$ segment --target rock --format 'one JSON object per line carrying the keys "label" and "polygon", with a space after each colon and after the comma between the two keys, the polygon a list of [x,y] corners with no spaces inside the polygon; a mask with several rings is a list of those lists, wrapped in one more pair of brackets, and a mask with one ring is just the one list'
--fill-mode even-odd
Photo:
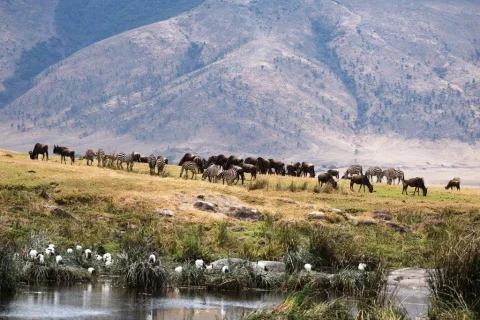
{"label": "rock", "polygon": [[411,232],[409,228],[405,226],[400,225],[392,222],[386,222],[385,225],[391,228],[396,231],[400,232],[401,233],[407,233]]}
{"label": "rock", "polygon": [[273,261],[259,261],[256,263],[261,264],[262,264],[268,269],[269,273],[270,271],[277,272],[285,272],[286,266],[285,268],[285,263],[281,262]]}
{"label": "rock", "polygon": [[197,195],[197,198],[203,200],[205,200],[205,196],[203,195]]}
{"label": "rock", "polygon": [[378,210],[373,212],[373,218],[377,220],[380,220],[389,221],[392,219],[392,215],[390,211],[386,210]]}
{"label": "rock", "polygon": [[156,214],[164,216],[173,217],[174,214],[173,213],[171,210],[163,209],[157,209],[153,212]]}
{"label": "rock", "polygon": [[48,210],[50,210],[50,212],[57,215],[61,217],[70,218],[74,218],[70,213],[63,209],[55,206],[49,205],[41,205],[41,208]]}
{"label": "rock", "polygon": [[341,210],[340,209],[332,208],[328,208],[327,211],[335,213],[342,216],[343,217],[347,220],[349,220],[349,218],[347,214]]}
{"label": "rock", "polygon": [[307,217],[310,219],[325,219],[326,217],[325,213],[320,211],[313,211],[309,213],[308,212]]}
{"label": "rock", "polygon": [[357,225],[377,225],[378,223],[377,221],[373,220],[365,220],[355,219],[351,219],[347,221],[349,222],[349,223],[356,226]]}
{"label": "rock", "polygon": [[204,211],[209,211],[216,212],[216,205],[212,203],[201,200],[197,200],[193,205],[193,207]]}
{"label": "rock", "polygon": [[231,217],[241,220],[248,221],[263,221],[264,217],[262,213],[256,209],[244,207],[245,206],[233,206],[235,207],[230,207],[229,211],[226,214]]}
{"label": "rock", "polygon": [[227,258],[223,259],[220,259],[213,262],[211,264],[214,269],[222,269],[224,265],[225,266],[229,266],[232,264],[248,264],[250,263],[248,260],[236,258]]}

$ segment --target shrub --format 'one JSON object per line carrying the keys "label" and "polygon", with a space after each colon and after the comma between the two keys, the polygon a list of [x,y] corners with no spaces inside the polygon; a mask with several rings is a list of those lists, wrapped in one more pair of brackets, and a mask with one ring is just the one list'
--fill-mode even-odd
{"label": "shrub", "polygon": [[264,178],[257,178],[254,182],[250,181],[248,188],[249,191],[253,190],[264,189],[268,189],[269,185],[269,183],[268,179]]}

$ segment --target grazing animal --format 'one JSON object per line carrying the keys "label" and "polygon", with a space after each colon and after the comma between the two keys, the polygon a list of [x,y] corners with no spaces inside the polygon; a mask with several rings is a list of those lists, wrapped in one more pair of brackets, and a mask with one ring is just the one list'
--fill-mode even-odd
{"label": "grazing animal", "polygon": [[102,166],[105,167],[105,153],[103,149],[101,148],[100,147],[97,151],[96,155],[97,163],[98,161],[97,166],[100,167]]}
{"label": "grazing animal", "polygon": [[300,177],[303,173],[304,178],[305,177],[308,175],[313,178],[315,175],[314,165],[308,162],[302,162],[300,172]]}
{"label": "grazing animal", "polygon": [[180,177],[182,177],[183,171],[185,171],[185,175],[187,179],[188,177],[188,171],[191,171],[192,173],[192,179],[193,179],[195,175],[195,179],[197,174],[199,170],[197,165],[195,162],[191,161],[187,161],[183,163],[182,166],[180,173]]}
{"label": "grazing animal", "polygon": [[455,188],[456,186],[457,190],[460,190],[460,178],[456,177],[451,180],[450,180],[445,188],[447,191],[450,187],[453,191],[454,186]]}
{"label": "grazing animal", "polygon": [[227,160],[226,162],[223,166],[224,169],[227,169],[234,165],[239,166],[242,164],[243,164],[244,160],[237,157],[238,156],[231,155]]}
{"label": "grazing animal", "polygon": [[159,175],[164,172],[165,166],[167,163],[168,165],[168,159],[163,157],[164,156],[158,156],[156,161],[157,167],[157,174]]}
{"label": "grazing animal", "polygon": [[322,187],[324,183],[329,183],[335,188],[337,188],[337,183],[333,178],[333,176],[329,173],[322,173],[318,175],[318,182],[320,185],[320,187]]}
{"label": "grazing animal", "polygon": [[244,164],[248,164],[252,165],[256,167],[258,163],[258,160],[256,158],[248,157],[244,159]]}
{"label": "grazing animal", "polygon": [[271,170],[274,170],[276,175],[285,175],[286,171],[285,169],[285,165],[282,161],[271,159],[269,159],[270,163],[270,166]]}
{"label": "grazing animal", "polygon": [[46,144],[36,143],[34,147],[33,151],[29,151],[30,159],[34,160],[34,159],[38,160],[38,155],[41,154],[42,154],[42,162],[44,159],[46,154],[46,160],[48,160],[48,145]]}
{"label": "grazing animal", "polygon": [[132,171],[134,163],[134,160],[135,154],[133,151],[131,154],[127,154],[122,152],[117,154],[116,154],[115,158],[117,162],[116,161],[116,165],[117,169],[120,168],[123,170],[123,163],[127,163],[127,167],[126,170],[128,171]]}
{"label": "grazing animal", "polygon": [[402,179],[403,188],[402,193],[408,194],[407,190],[409,186],[415,188],[414,191],[413,196],[417,192],[419,196],[419,192],[421,188],[423,192],[423,196],[427,196],[427,189],[425,186],[424,179],[420,177],[417,177],[406,180]]}
{"label": "grazing animal", "polygon": [[304,268],[306,272],[311,272],[312,268],[312,265],[310,264],[306,264],[305,263]]}
{"label": "grazing animal", "polygon": [[151,175],[155,174],[155,170],[157,161],[157,157],[155,155],[151,154],[147,157],[142,157],[142,161],[143,163],[143,158],[146,158],[146,161],[144,162],[148,163]]}
{"label": "grazing animal", "polygon": [[261,157],[258,157],[257,160],[257,166],[259,169],[259,173],[262,174],[267,174],[270,170],[270,161]]}
{"label": "grazing animal", "polygon": [[237,166],[233,165],[235,166],[230,167],[236,170],[237,174],[237,180],[236,184],[238,184],[239,179],[241,178],[242,182],[242,186],[244,183],[245,177],[243,168],[238,166]]}
{"label": "grazing animal", "polygon": [[331,177],[337,177],[335,178],[339,179],[339,171],[337,170],[331,169],[326,172],[329,173],[331,175],[333,176]]}
{"label": "grazing animal", "polygon": [[70,149],[66,147],[62,147],[55,145],[54,146],[53,153],[61,156],[61,163],[64,161],[66,165],[66,157],[68,157],[71,159],[71,163],[72,165],[75,161],[75,151]]}
{"label": "grazing animal", "polygon": [[257,167],[255,165],[251,164],[248,164],[244,163],[239,167],[243,167],[242,168],[245,173],[250,173],[251,177],[251,180],[255,179],[256,180],[257,171]]}
{"label": "grazing animal", "polygon": [[377,179],[377,183],[381,181],[383,172],[381,168],[377,166],[373,167],[368,168],[365,174],[368,178],[369,177],[371,182],[373,182],[373,177],[375,176]]}
{"label": "grazing animal", "polygon": [[216,176],[215,183],[218,183],[219,180],[222,179],[222,184],[225,184],[225,180],[227,180],[227,184],[231,183],[238,177],[237,171],[233,168],[230,169],[226,170],[225,170],[221,172]]}
{"label": "grazing animal", "polygon": [[344,174],[344,176],[342,176],[342,179],[348,178],[349,176],[351,177],[354,175],[362,175],[363,173],[363,169],[361,165],[355,164],[350,166],[349,166]]}
{"label": "grazing animal", "polygon": [[349,178],[347,178],[351,180],[350,183],[350,188],[353,192],[353,185],[356,184],[360,184],[360,187],[358,191],[359,193],[363,185],[363,187],[364,193],[365,191],[365,186],[367,186],[370,193],[374,192],[373,191],[373,184],[372,186],[367,176],[365,175],[357,175]]}
{"label": "grazing animal", "polygon": [[212,164],[206,169],[202,175],[201,181],[202,180],[204,180],[208,178],[208,181],[211,182],[215,182],[215,179],[218,174],[222,171],[222,167],[219,165]]}
{"label": "grazing animal", "polygon": [[86,164],[89,165],[93,165],[93,162],[96,156],[96,155],[92,149],[88,148],[85,152],[85,154],[83,158],[86,159]]}

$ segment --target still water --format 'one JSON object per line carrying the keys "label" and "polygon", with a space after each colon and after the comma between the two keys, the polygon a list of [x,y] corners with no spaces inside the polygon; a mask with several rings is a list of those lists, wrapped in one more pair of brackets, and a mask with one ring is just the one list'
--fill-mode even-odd
{"label": "still water", "polygon": [[152,295],[132,292],[117,286],[113,286],[109,280],[95,283],[84,283],[67,286],[58,286],[38,285],[26,287],[24,291],[9,300],[0,300],[0,319],[153,319],[182,319],[200,320],[215,319],[238,319],[252,311],[259,309],[273,308],[283,301],[284,296],[278,293],[264,292],[245,292],[237,293],[221,292],[217,293],[200,290],[173,289],[166,292]]}

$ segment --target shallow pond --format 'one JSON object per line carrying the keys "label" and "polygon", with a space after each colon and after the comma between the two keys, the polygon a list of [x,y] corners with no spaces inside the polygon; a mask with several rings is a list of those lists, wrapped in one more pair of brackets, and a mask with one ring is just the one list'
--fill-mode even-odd
{"label": "shallow pond", "polygon": [[0,300],[0,319],[7,319],[153,319],[190,319],[195,320],[218,319],[239,319],[244,315],[254,310],[275,307],[283,301],[284,296],[278,293],[264,292],[243,292],[239,293],[225,292],[207,292],[203,290],[172,289],[165,292],[151,295],[131,292],[123,288],[112,285],[110,281],[102,281],[95,283],[84,283],[66,286],[58,286],[38,285],[26,287],[25,291],[8,300]]}

